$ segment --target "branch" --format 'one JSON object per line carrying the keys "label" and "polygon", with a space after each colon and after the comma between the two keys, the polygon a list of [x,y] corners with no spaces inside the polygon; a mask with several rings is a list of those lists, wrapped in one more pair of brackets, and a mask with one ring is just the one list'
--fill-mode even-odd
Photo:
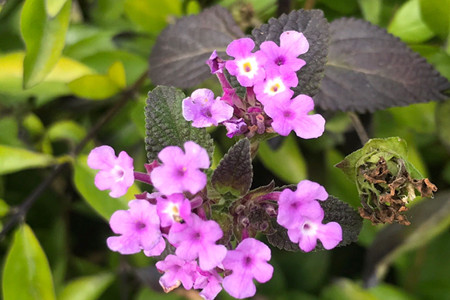
{"label": "branch", "polygon": [[[102,126],[109,122],[121,109],[128,101],[134,99],[136,96],[136,92],[146,80],[148,72],[146,70],[132,86],[122,92],[118,101],[106,113],[90,130],[84,138],[84,139],[79,142],[71,154],[74,157],[79,154],[90,140],[95,136]],[[54,180],[64,169],[68,163],[66,162],[56,166],[47,178],[37,186],[35,190],[27,197],[8,219],[0,233],[0,241],[2,241],[8,232],[14,228],[17,223],[23,221],[28,211],[41,194],[47,189]]]}
{"label": "branch", "polygon": [[348,114],[352,122],[353,127],[354,127],[359,138],[363,146],[364,145],[365,145],[369,139],[369,137],[359,117],[356,113],[352,112],[348,112]]}

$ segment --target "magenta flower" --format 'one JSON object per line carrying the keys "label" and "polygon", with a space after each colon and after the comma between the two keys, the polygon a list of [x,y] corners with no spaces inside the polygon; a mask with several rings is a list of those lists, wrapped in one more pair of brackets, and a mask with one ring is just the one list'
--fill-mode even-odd
{"label": "magenta flower", "polygon": [[191,97],[185,98],[182,103],[183,115],[187,121],[193,121],[192,126],[199,128],[208,127],[213,125],[216,126],[220,123],[231,118],[233,114],[233,108],[225,102],[220,100],[220,98],[214,99],[214,95],[212,91],[208,89],[197,89],[192,93]]}
{"label": "magenta flower", "polygon": [[225,61],[220,58],[217,54],[217,52],[218,51],[214,50],[209,58],[206,62],[209,67],[210,67],[211,73],[212,74],[223,73],[223,69],[225,65]]}
{"label": "magenta flower", "polygon": [[255,45],[252,39],[248,38],[241,38],[233,41],[229,44],[226,50],[227,54],[235,58],[235,60],[227,61],[225,65],[226,69],[231,73],[229,74],[236,76],[239,83],[243,86],[250,87],[259,81],[263,80],[265,76],[264,68],[263,67],[266,60],[265,55],[260,51],[253,53],[251,53]]}
{"label": "magenta flower", "polygon": [[266,55],[267,59],[265,66],[266,70],[271,69],[284,69],[293,72],[297,71],[306,64],[304,60],[298,58],[299,55],[306,53],[309,49],[309,44],[303,34],[295,31],[286,31],[281,34],[280,39],[280,46],[276,45],[273,41],[266,41],[261,44],[260,49]]}
{"label": "magenta flower", "polygon": [[205,149],[190,140],[184,144],[185,154],[181,148],[174,146],[169,146],[163,149],[158,155],[158,158],[162,161],[162,165],[154,169],[150,175],[154,186],[157,189],[164,195],[170,195],[176,193],[181,193],[184,191],[188,191],[193,194],[197,193],[205,187],[207,180],[206,176],[199,168],[205,169],[209,167],[210,163],[208,155]]}
{"label": "magenta flower", "polygon": [[325,249],[329,250],[337,246],[342,239],[342,228],[338,223],[334,222],[330,222],[326,224],[321,224],[324,216],[323,209],[321,215],[315,217],[310,219],[306,217],[299,226],[290,228],[288,230],[288,235],[290,240],[295,243],[298,243],[300,248],[301,249],[306,252],[312,251],[316,246],[318,238],[320,240]]}
{"label": "magenta flower", "polygon": [[271,125],[274,130],[281,135],[286,136],[293,130],[294,130],[297,136],[307,139],[312,138],[317,138],[323,134],[325,127],[325,119],[319,114],[308,115],[309,112],[313,110],[314,106],[314,103],[312,98],[306,95],[299,95],[291,100],[287,98],[283,99],[278,99],[275,101],[265,104],[264,109],[267,115],[273,119],[272,125]]}
{"label": "magenta flower", "polygon": [[198,268],[198,276],[195,281],[194,286],[195,289],[202,289],[200,296],[207,300],[213,300],[218,294],[222,289],[221,283],[223,279],[215,270],[208,271],[204,271]]}
{"label": "magenta flower", "polygon": [[304,222],[304,217],[311,219],[316,219],[324,213],[320,205],[316,200],[325,200],[328,198],[328,194],[324,188],[317,183],[308,180],[304,180],[298,183],[296,192],[289,189],[284,189],[279,196],[278,205],[279,206],[278,211],[277,222],[281,225],[288,229],[299,225]]}
{"label": "magenta flower", "polygon": [[242,118],[238,118],[240,119],[234,119],[227,121],[226,120],[223,124],[226,128],[227,132],[226,136],[230,138],[234,137],[235,135],[239,135],[247,131],[248,127],[247,125]]}
{"label": "magenta flower", "polygon": [[162,227],[166,227],[170,226],[175,222],[180,222],[188,219],[191,213],[191,207],[190,202],[183,194],[179,193],[180,194],[173,194],[166,197],[157,197],[157,212],[160,218]]}
{"label": "magenta flower", "polygon": [[110,225],[113,232],[121,235],[107,238],[107,245],[112,251],[116,251],[122,254],[132,254],[140,252],[142,250],[146,251],[149,255],[157,255],[161,254],[165,247],[162,247],[164,241],[161,234],[160,227],[160,221],[156,211],[156,206],[151,204],[145,200],[133,200],[128,203],[130,210],[121,210],[117,211],[111,216]]}
{"label": "magenta flower", "polygon": [[255,85],[254,90],[256,97],[261,103],[265,104],[271,101],[276,101],[276,99],[291,99],[294,93],[290,88],[298,85],[298,79],[295,73],[291,72],[279,71],[272,71],[266,71],[266,77],[264,81],[260,81]]}
{"label": "magenta flower", "polygon": [[164,272],[164,275],[160,278],[159,282],[163,289],[167,293],[178,287],[182,284],[184,288],[188,290],[192,288],[197,275],[196,269],[198,268],[196,261],[187,261],[177,256],[173,255],[168,255],[164,260],[156,263],[156,267],[160,272]]}
{"label": "magenta flower", "polygon": [[232,274],[223,278],[223,288],[233,297],[240,299],[254,296],[256,292],[256,288],[253,279],[255,279],[259,282],[262,283],[269,281],[272,277],[273,271],[273,267],[267,263],[271,257],[271,252],[268,246],[258,240],[251,238],[247,238],[240,243],[235,250],[228,251],[223,263],[224,268],[228,270],[232,270]]}
{"label": "magenta flower", "polygon": [[112,191],[108,194],[112,197],[117,198],[123,196],[134,182],[133,163],[133,159],[124,151],[120,152],[118,157],[115,156],[114,149],[109,146],[102,146],[94,148],[89,154],[87,161],[88,166],[92,169],[100,169],[95,178],[95,186],[100,190],[105,190],[109,189]]}
{"label": "magenta flower", "polygon": [[176,255],[186,260],[193,260],[199,257],[199,265],[201,269],[206,271],[212,269],[220,264],[224,258],[227,252],[225,246],[221,245],[216,245],[216,241],[224,235],[219,225],[214,221],[205,221],[193,213],[188,221],[182,224],[178,223],[173,224],[169,232],[168,239],[170,243],[176,247]]}

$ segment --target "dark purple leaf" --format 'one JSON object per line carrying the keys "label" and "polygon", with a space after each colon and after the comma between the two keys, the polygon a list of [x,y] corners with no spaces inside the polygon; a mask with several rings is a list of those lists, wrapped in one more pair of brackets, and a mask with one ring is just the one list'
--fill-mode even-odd
{"label": "dark purple leaf", "polygon": [[261,43],[268,40],[273,41],[279,45],[280,36],[283,32],[291,30],[302,32],[307,39],[310,47],[308,52],[299,57],[306,61],[306,65],[296,73],[299,79],[299,83],[297,87],[293,89],[296,94],[306,94],[311,96],[315,95],[318,91],[323,74],[328,52],[329,32],[329,25],[321,10],[300,10],[293,11],[287,15],[284,14],[277,19],[273,18],[269,20],[268,24],[264,24],[259,28],[252,30],[252,36],[258,48]]}
{"label": "dark purple leaf", "polygon": [[182,88],[190,87],[200,83],[211,75],[209,68],[205,63],[213,51],[217,50],[219,56],[225,57],[225,50],[228,44],[233,40],[244,36],[244,35],[228,11],[224,7],[216,6],[205,10],[199,14],[182,18],[162,31],[158,37],[150,55],[150,64],[149,75],[154,84],[172,85]]}
{"label": "dark purple leaf", "polygon": [[253,175],[251,160],[250,143],[248,139],[242,139],[233,146],[223,158],[214,172],[211,179],[212,185],[220,194],[224,195],[228,193],[234,196],[242,196],[247,194],[251,186]]}
{"label": "dark purple leaf", "polygon": [[314,98],[317,104],[323,109],[347,111],[370,112],[396,106],[405,106],[415,103],[446,99],[443,91],[450,88],[450,83],[443,77],[422,57],[410,49],[397,38],[388,33],[383,29],[362,20],[343,18],[332,22],[330,26],[330,42],[328,60],[320,91]]}

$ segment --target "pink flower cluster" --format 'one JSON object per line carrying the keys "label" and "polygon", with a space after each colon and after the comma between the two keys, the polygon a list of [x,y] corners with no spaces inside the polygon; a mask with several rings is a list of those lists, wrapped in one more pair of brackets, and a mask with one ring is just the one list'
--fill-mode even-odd
{"label": "pink flower cluster", "polygon": [[[184,143],[184,150],[175,146],[166,147],[158,155],[159,161],[146,166],[149,177],[135,172],[135,178],[151,184],[157,191],[150,194],[146,192],[128,203],[130,209],[117,211],[111,216],[110,223],[112,231],[118,235],[107,238],[107,244],[109,248],[122,254],[133,254],[143,251],[146,256],[160,256],[170,243],[175,249],[174,253],[168,255],[156,264],[157,269],[163,273],[159,283],[167,293],[181,285],[186,289],[201,289],[200,295],[205,299],[214,299],[223,288],[232,296],[239,299],[253,296],[257,292],[253,279],[261,283],[266,282],[272,278],[273,268],[268,262],[272,256],[269,247],[257,240],[249,237],[242,240],[234,250],[217,243],[223,236],[223,231],[216,221],[207,219],[203,205],[206,192],[207,176],[200,170],[209,168],[210,163],[207,151],[192,141]],[[124,151],[116,159],[113,149],[107,145],[92,150],[88,158],[89,165],[100,170],[99,174],[102,180],[95,182],[98,188],[103,189],[119,190],[123,195],[131,184],[126,180],[122,180],[123,174],[133,174],[132,159]],[[120,159],[125,156],[130,159]]]}
{"label": "pink flower cluster", "polygon": [[[257,134],[275,132],[285,136],[294,131],[300,138],[315,138],[321,136],[324,130],[325,120],[320,114],[309,114],[314,108],[314,103],[312,98],[306,95],[299,95],[292,99],[294,92],[290,89],[298,85],[298,78],[296,74],[306,63],[298,57],[308,51],[309,45],[303,34],[295,31],[286,31],[281,34],[279,46],[272,41],[265,41],[260,46],[260,50],[253,52],[255,45],[251,38],[243,38],[232,41],[227,48],[226,53],[235,59],[227,61],[220,59],[214,51],[207,63],[210,67],[212,73],[217,75],[224,91],[223,95],[215,99],[212,91],[205,89],[200,89],[193,92],[191,96],[183,100],[183,116],[195,127],[205,127],[222,124],[226,127],[228,136],[244,135],[249,138]],[[239,83],[248,90],[243,100],[238,96],[227,80],[223,72],[224,68],[232,75],[236,77]]]}

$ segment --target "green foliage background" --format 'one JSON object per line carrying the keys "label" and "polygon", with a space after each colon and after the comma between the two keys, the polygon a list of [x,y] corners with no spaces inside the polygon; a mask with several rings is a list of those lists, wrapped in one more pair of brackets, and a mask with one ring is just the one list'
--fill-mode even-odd
{"label": "green foliage background", "polygon": [[[0,227],[6,230],[0,241],[2,293],[4,299],[137,299],[197,299],[197,295],[180,290],[164,295],[158,285],[159,275],[154,267],[155,260],[142,255],[122,256],[107,249],[105,239],[112,234],[106,221],[115,210],[126,208],[126,202],[143,187],[134,185],[128,194],[118,199],[111,199],[106,192],[98,191],[94,185],[95,172],[86,167],[86,156],[95,145],[109,144],[119,151],[126,150],[135,160],[135,168],[141,172],[146,161],[144,105],[147,92],[154,88],[148,77],[148,58],[159,31],[178,17],[199,12],[205,7],[215,4],[226,6],[245,31],[257,26],[278,13],[277,9],[320,8],[329,21],[342,16],[362,18],[387,29],[427,59],[444,76],[450,79],[450,0],[319,0],[315,1],[233,0],[10,0],[0,2]],[[417,169],[439,187],[435,200],[417,200],[412,204],[427,212],[425,221],[417,223],[412,230],[403,230],[393,239],[380,243],[386,235],[396,229],[390,225],[374,227],[365,223],[358,243],[331,251],[303,254],[273,250],[274,277],[269,283],[259,286],[257,297],[263,299],[450,299],[450,261],[449,203],[450,171],[450,104],[449,100],[384,110],[360,116],[371,137],[399,136],[407,141],[409,159]],[[300,140],[290,135],[275,151],[264,142],[254,163],[255,186],[267,184],[274,176],[278,185],[294,183],[306,178],[322,183],[330,193],[356,207],[359,202],[355,185],[333,166],[346,155],[361,147],[347,113],[327,113],[326,133],[317,140]],[[233,143],[218,129],[211,132],[216,141],[215,164]],[[363,283],[384,270],[385,275],[378,286],[363,290]],[[387,249],[389,254],[374,262],[369,259],[371,253],[381,253]],[[201,85],[219,91],[220,86],[213,78]],[[45,184],[45,191],[34,200],[33,192]],[[231,298],[222,292],[220,299]],[[49,176],[55,177],[49,183],[45,183]]]}

